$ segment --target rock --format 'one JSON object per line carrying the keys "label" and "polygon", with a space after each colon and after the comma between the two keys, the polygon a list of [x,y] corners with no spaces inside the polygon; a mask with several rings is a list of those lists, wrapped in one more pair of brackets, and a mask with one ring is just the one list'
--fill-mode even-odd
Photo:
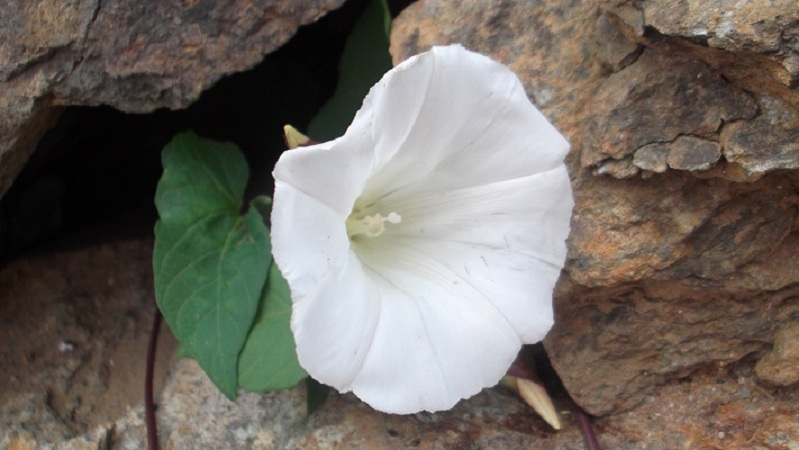
{"label": "rock", "polygon": [[[717,131],[725,123],[752,118],[756,112],[756,102],[746,92],[730,84],[704,64],[687,58],[663,54],[647,49],[641,55],[636,62],[622,70],[611,75],[603,82],[593,100],[595,107],[592,114],[591,133],[593,138],[581,154],[582,166],[591,166],[610,158],[619,159],[632,154],[643,147],[651,144],[675,142],[679,137],[687,136],[718,140]],[[684,168],[678,163],[674,169],[689,170],[690,165]]]}
{"label": "rock", "polygon": [[722,132],[720,138],[723,146],[726,160],[737,164],[741,167],[748,179],[756,179],[769,172],[782,169],[799,169],[799,112],[783,101],[769,96],[763,96],[758,99],[760,109],[766,112],[754,120],[729,124]]}
{"label": "rock", "polygon": [[[12,390],[0,394],[0,448],[23,450],[134,450],[146,448],[145,415],[141,403],[146,343],[139,338],[148,334],[151,318],[142,302],[152,302],[151,256],[152,238],[146,238],[94,245],[72,243],[67,251],[22,259],[0,269],[0,348],[2,380],[12,380]],[[457,404],[451,411],[394,416],[375,411],[351,394],[330,393],[326,402],[310,417],[306,417],[304,386],[265,394],[240,392],[236,402],[229,401],[216,389],[195,361],[172,358],[163,388],[156,396],[158,435],[162,449],[251,448],[255,449],[490,448],[577,448],[582,440],[572,404],[557,390],[553,400],[564,426],[556,433],[515,395],[501,388],[491,388]],[[639,448],[642,442],[659,442],[666,448],[771,448],[778,444],[794,448],[799,431],[799,385],[777,391],[763,389],[755,378],[751,361],[704,366],[678,380],[669,380],[664,372],[647,375],[665,381],[659,390],[648,393],[635,412],[593,419],[601,448]],[[646,357],[672,360],[673,364],[691,364],[680,350],[681,335],[695,339],[684,344],[700,350],[713,346],[714,335],[700,335],[702,327],[720,332],[714,321],[726,324],[725,334],[746,337],[748,328],[759,327],[765,337],[771,317],[758,309],[760,299],[742,294],[715,311],[692,299],[677,282],[650,291],[654,293],[672,292],[671,299],[648,299],[649,292],[615,289],[620,301],[613,303],[602,293],[584,298],[584,303],[565,305],[595,332],[591,319],[635,327],[623,335],[614,335],[620,328],[603,327],[604,335],[586,341],[586,348],[596,345],[619,349],[613,341],[622,341],[633,355],[637,348],[647,348]],[[57,404],[70,383],[84,393],[82,407],[60,414]],[[771,300],[769,311],[781,310],[795,318],[797,292],[784,296],[783,303],[793,303],[793,311]],[[620,371],[650,366],[646,360],[638,360],[639,366],[627,366],[626,355],[606,355],[602,356],[618,363]],[[658,332],[668,319],[663,313],[681,317],[679,326],[664,334]],[[159,346],[157,369],[167,366],[172,348]],[[87,339],[95,349],[116,349],[97,358],[84,350]],[[730,352],[746,352],[748,343],[731,340],[727,344]],[[12,370],[25,371],[24,359],[34,362],[29,378],[23,380]],[[78,326],[92,330],[85,341],[72,322],[63,318],[78,317]],[[591,376],[607,375],[608,365],[599,362]],[[94,359],[116,361],[104,369],[91,365]],[[163,328],[160,343],[171,335]],[[89,425],[79,427],[78,415]],[[672,310],[659,308],[664,301]],[[102,378],[89,372],[105,372]]]}
{"label": "rock", "polygon": [[37,440],[41,442],[58,442],[72,434],[69,428],[54,412],[47,404],[47,392],[26,392],[9,395],[3,399],[3,403],[0,407],[0,427],[3,431],[0,435],[0,448],[13,447],[10,443],[17,442],[17,448],[36,448],[35,444]]}
{"label": "rock", "polygon": [[304,392],[300,389],[262,394],[241,392],[236,402],[231,402],[213,385],[194,360],[179,360],[172,368],[169,379],[160,397],[158,410],[159,430],[163,448],[284,448],[293,430],[304,422]]}
{"label": "rock", "polygon": [[631,393],[649,392],[652,385],[659,385],[671,379],[687,377],[700,366],[738,360],[762,349],[763,343],[771,339],[774,322],[784,321],[783,315],[799,312],[793,300],[799,292],[795,287],[776,296],[760,293],[743,292],[736,295],[724,290],[686,287],[685,283],[671,281],[644,285],[581,292],[579,296],[558,303],[560,317],[575,317],[566,326],[558,325],[547,338],[547,350],[565,385],[573,397],[596,413],[603,414],[636,408],[645,398]]}
{"label": "rock", "polygon": [[639,173],[639,170],[629,158],[625,158],[620,160],[612,159],[608,159],[601,162],[592,170],[595,175],[610,175],[617,179],[629,178]]}
{"label": "rock", "polygon": [[667,158],[667,162],[670,168],[679,170],[702,171],[708,169],[719,160],[721,155],[719,143],[691,136],[680,136],[668,145],[669,151]]}
{"label": "rock", "polygon": [[[615,414],[641,405],[656,387],[713,364],[727,364],[763,350],[774,338],[774,331],[797,313],[799,273],[799,174],[796,170],[799,99],[796,82],[788,68],[795,55],[796,9],[787,2],[771,2],[764,10],[727,2],[631,2],[616,0],[529,3],[518,0],[471,2],[423,2],[411,6],[394,22],[391,50],[396,63],[435,44],[459,43],[509,65],[519,75],[531,99],[567,137],[573,146],[568,159],[576,200],[567,263],[555,299],[556,323],[544,344],[561,379],[574,400],[592,414]],[[712,28],[701,37],[698,23]]]}
{"label": "rock", "polygon": [[[40,444],[60,442],[102,427],[109,417],[113,420],[131,406],[131,399],[141,400],[147,346],[154,308],[152,280],[152,237],[138,240],[79,246],[58,252],[24,258],[4,264],[0,270],[0,380],[0,447],[21,436],[20,431],[30,432]],[[167,365],[176,346],[174,339],[167,331],[161,337],[154,380],[157,387],[163,386]]]}
{"label": "rock", "polygon": [[771,351],[757,363],[755,370],[759,379],[771,384],[781,386],[787,386],[799,383],[799,322],[792,322],[782,327],[775,333],[773,347]]}
{"label": "rock", "polygon": [[[304,391],[302,387],[267,394],[241,393],[238,402],[231,402],[219,394],[195,362],[181,359],[174,363],[165,389],[160,396],[160,408],[157,416],[161,449],[202,449],[235,448],[303,450],[329,449],[418,448],[521,448],[534,449],[577,448],[582,440],[575,417],[560,398],[554,398],[564,422],[562,431],[554,432],[523,403],[505,390],[489,389],[445,412],[408,415],[388,415],[374,411],[352,395],[342,395],[332,392],[325,403],[308,418],[304,411]],[[799,411],[799,389],[791,389],[776,397],[758,387],[749,365],[701,369],[689,379],[665,384],[657,395],[650,395],[635,414],[627,414],[594,420],[594,428],[602,448],[639,448],[642,442],[659,442],[666,448],[740,448],[768,448],[775,442],[796,447],[799,428],[795,418]],[[143,409],[139,405],[114,422],[67,441],[37,446],[33,435],[22,433],[17,442],[34,446],[20,448],[71,450],[104,448],[110,442],[113,449],[132,450],[146,447]]]}
{"label": "rock", "polygon": [[[451,411],[434,414],[390,415],[375,411],[352,395],[341,395],[331,391],[322,407],[309,418],[305,414],[305,389],[301,386],[293,389],[263,394],[240,392],[236,402],[231,402],[218,391],[195,361],[183,359],[175,362],[164,390],[160,396],[158,412],[158,431],[162,449],[192,448],[197,449],[236,448],[269,449],[322,449],[339,448],[356,449],[416,447],[425,448],[453,448],[459,445],[479,443],[481,448],[545,448],[538,445],[548,446],[552,441],[577,442],[580,438],[576,426],[557,435],[522,402],[505,391],[489,390],[467,401],[462,402]],[[114,442],[121,448],[144,448],[143,416],[140,408],[124,416],[111,429]]]}
{"label": "rock", "polygon": [[161,2],[151,5],[121,1],[76,0],[71,2],[47,1],[33,4],[20,0],[11,0],[0,13],[0,115],[0,197],[5,192],[41,137],[66,105],[109,105],[127,112],[148,112],[160,108],[182,109],[197,99],[201,92],[226,75],[251,68],[267,54],[284,44],[301,25],[309,23],[341,5],[345,0],[306,0],[284,1],[266,0],[211,2]]}
{"label": "rock", "polygon": [[790,72],[794,82],[799,80],[799,72],[794,62],[799,55],[799,42],[795,39],[799,33],[799,10],[793,0],[780,0],[774,1],[758,0],[742,2],[724,1],[711,5],[699,0],[687,0],[676,3],[666,0],[653,0],[641,5],[645,26],[649,26],[665,35],[682,37],[686,39],[705,43],[709,46],[733,52],[767,53],[782,62],[786,69]]}
{"label": "rock", "polygon": [[[451,411],[435,414],[424,413],[402,416],[385,414],[375,411],[352,395],[342,395],[331,392],[322,408],[307,420],[305,416],[305,393],[302,387],[286,391],[265,394],[243,393],[234,404],[219,393],[194,361],[184,360],[177,363],[161,397],[163,402],[159,410],[160,433],[164,448],[257,448],[318,449],[339,448],[358,449],[424,446],[450,448],[476,441],[484,448],[530,447],[536,443],[530,432],[543,433],[547,426],[530,412],[523,403],[509,394],[499,391],[488,391],[460,404]],[[503,429],[502,424],[515,415],[521,427],[528,427],[528,433]],[[578,438],[572,428],[572,438]]]}
{"label": "rock", "polygon": [[667,159],[669,152],[669,146],[665,144],[657,143],[645,145],[635,151],[633,159],[633,164],[641,169],[658,173],[662,173],[666,171],[668,167]]}

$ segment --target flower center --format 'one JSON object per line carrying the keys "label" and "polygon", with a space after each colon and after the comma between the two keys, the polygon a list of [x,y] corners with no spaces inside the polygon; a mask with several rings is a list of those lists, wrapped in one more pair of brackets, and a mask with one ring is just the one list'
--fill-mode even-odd
{"label": "flower center", "polygon": [[354,211],[349,217],[346,222],[346,229],[350,238],[360,235],[364,235],[371,238],[380,236],[385,230],[385,226],[386,222],[393,224],[401,223],[401,216],[395,212],[391,212],[385,217],[378,213],[370,215],[360,215],[360,211]]}

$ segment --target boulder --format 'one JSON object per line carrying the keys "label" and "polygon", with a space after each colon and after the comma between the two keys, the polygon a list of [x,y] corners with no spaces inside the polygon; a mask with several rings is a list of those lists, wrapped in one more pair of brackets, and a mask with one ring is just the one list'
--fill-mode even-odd
{"label": "boulder", "polygon": [[[60,250],[21,258],[0,268],[0,342],[14,344],[0,347],[0,408],[0,448],[37,450],[136,449],[147,448],[146,421],[142,404],[147,343],[153,321],[152,237],[143,237],[109,242],[71,241]],[[490,388],[446,411],[392,416],[374,410],[353,395],[331,392],[321,407],[308,417],[304,382],[295,388],[267,393],[240,392],[234,403],[221,394],[194,360],[172,358],[176,343],[166,327],[162,325],[155,368],[157,436],[163,449],[199,449],[250,448],[254,449],[493,448],[555,449],[578,448],[582,439],[573,405],[558,389],[553,398],[564,428],[555,432],[515,394],[501,387]],[[602,448],[641,448],[642,443],[660,442],[663,448],[772,448],[776,442],[788,449],[799,445],[799,386],[781,389],[778,396],[760,386],[750,360],[738,363],[700,368],[687,379],[670,381],[653,393],[633,412],[594,419],[594,428]],[[605,313],[597,307],[587,315],[591,320],[620,321],[635,314],[649,317],[660,307],[639,295],[628,295],[630,307]],[[785,327],[783,344],[775,343],[775,357],[763,373],[779,374],[796,359],[796,325]],[[699,304],[692,310],[670,312],[688,317],[674,334],[697,330],[692,324],[716,320],[712,311]],[[650,337],[657,344],[673,339],[639,326],[623,338],[634,349]],[[721,319],[742,314],[750,324],[761,320],[743,295]],[[704,340],[697,334],[693,350],[701,350]],[[600,363],[593,375],[600,376],[608,367]],[[615,338],[608,333],[598,342],[601,346]],[[678,358],[680,353],[664,353],[667,358]]]}
{"label": "boulder", "polygon": [[775,331],[799,314],[799,171],[799,94],[797,78],[799,11],[792,2],[685,2],[604,0],[539,2],[466,0],[461,2],[427,1],[409,6],[394,23],[391,50],[395,63],[435,45],[458,43],[507,64],[518,74],[534,104],[565,134],[573,146],[568,161],[576,197],[567,264],[555,295],[556,324],[544,342],[553,364],[573,399],[592,415],[617,413],[639,406],[658,384],[686,377],[702,367],[729,364],[750,355],[762,355],[774,340]]}
{"label": "boulder", "polygon": [[29,2],[22,0],[12,0],[0,10],[0,116],[0,197],[4,194],[46,130],[54,123],[65,105],[109,105],[126,112],[143,113],[160,108],[181,109],[195,101],[203,91],[225,75],[249,69],[291,38],[299,26],[309,23],[343,4],[345,0],[307,0],[286,2],[277,0],[227,1],[173,1],[153,3],[87,0]]}

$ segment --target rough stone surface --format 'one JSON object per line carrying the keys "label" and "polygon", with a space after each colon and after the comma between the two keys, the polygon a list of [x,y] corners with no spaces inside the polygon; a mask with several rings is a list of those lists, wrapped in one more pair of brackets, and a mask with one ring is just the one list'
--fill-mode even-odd
{"label": "rough stone surface", "polygon": [[[151,318],[139,304],[151,301],[152,281],[149,275],[152,238],[140,238],[102,244],[72,245],[70,250],[20,259],[0,269],[0,303],[0,327],[1,379],[12,379],[16,394],[0,394],[0,450],[135,450],[146,448],[146,433],[141,390],[144,367],[145,341]],[[561,414],[563,429],[556,433],[514,395],[500,388],[487,389],[449,411],[401,416],[376,412],[352,395],[332,393],[318,411],[306,418],[304,387],[265,394],[241,392],[236,402],[229,401],[216,389],[194,360],[172,359],[156,399],[160,449],[346,449],[411,448],[430,449],[475,448],[578,449],[583,447],[572,405],[559,389],[553,390],[555,407]],[[779,389],[757,383],[753,359],[737,363],[707,365],[648,394],[634,411],[593,420],[602,449],[700,448],[792,448],[799,445],[799,386]],[[682,304],[682,328],[660,337],[651,326],[666,321],[654,315],[658,307],[645,297],[646,293],[621,293],[627,304],[609,304],[601,296],[586,299],[584,307],[591,310],[590,319],[622,322],[637,314],[645,316],[649,324],[620,337],[607,333],[595,339],[602,344],[618,339],[657,355],[683,363],[674,343],[688,329],[698,339],[688,344],[700,348],[713,337],[698,336],[690,324],[717,320],[701,305]],[[718,319],[730,326],[736,314],[761,325],[769,318],[759,317],[743,295]],[[156,367],[165,368],[175,345],[159,347],[160,362]],[[26,370],[19,361],[32,358],[34,363],[25,379],[11,370]],[[74,336],[91,328],[91,347]],[[64,400],[70,390],[83,393],[79,402]],[[78,405],[65,415],[54,403]],[[116,361],[98,370],[91,361],[109,362]],[[618,308],[609,320],[602,308]],[[161,344],[171,336],[162,328]],[[730,343],[730,352],[741,351]],[[27,321],[18,316],[24,310]],[[83,363],[71,361],[79,356]]]}
{"label": "rough stone surface", "polygon": [[[151,263],[152,239],[109,243],[25,258],[0,267],[0,417],[0,449],[29,432],[40,443],[55,443],[87,432],[124,413],[133,397],[138,402],[142,394],[146,351],[154,307]],[[165,377],[167,364],[175,347],[174,338],[166,331],[162,337],[155,381],[160,388]]]}
{"label": "rough stone surface", "polygon": [[[611,414],[595,422],[604,448],[651,448],[654,441],[666,448],[797,448],[797,386],[774,388],[754,379],[754,361],[762,357],[761,371],[784,359],[784,334],[799,317],[799,178],[795,148],[799,99],[794,75],[795,10],[780,2],[770,2],[767,19],[736,3],[695,4],[678,18],[669,19],[668,2],[599,0],[579,2],[427,1],[412,5],[395,23],[391,47],[397,61],[437,44],[460,43],[510,65],[520,76],[532,100],[568,136],[573,148],[569,161],[576,198],[567,266],[556,294],[556,326],[544,343],[571,397],[592,414]],[[159,401],[163,448],[214,448],[234,446],[305,448],[363,448],[373,442],[389,447],[443,448],[475,444],[479,447],[575,448],[580,440],[573,415],[565,414],[565,432],[553,433],[515,398],[493,388],[457,406],[452,412],[391,417],[372,411],[352,396],[334,394],[320,412],[304,422],[302,388],[269,395],[246,394],[234,405],[214,390],[192,362],[178,362]],[[106,304],[112,285],[99,292],[80,268],[121,252],[113,245],[78,257],[70,263],[44,257],[38,264],[58,266],[52,283],[62,295],[43,290],[50,281],[12,271],[0,292],[16,298],[25,279],[33,283],[37,301],[0,316],[27,331],[1,340],[8,368],[32,367],[37,376],[15,380],[46,387],[3,395],[2,444],[15,448],[142,448],[142,409],[134,407],[113,425],[89,421],[89,399],[107,399],[115,371],[101,347],[89,352],[86,345],[107,339],[140,338],[139,315],[88,309],[83,316],[69,309]],[[0,41],[1,51],[27,63],[3,73],[11,95],[0,98],[0,106],[21,112],[14,127],[3,126],[2,142],[33,140],[56,112],[56,94],[71,99],[77,86],[102,97],[105,88],[73,77],[85,59],[88,78],[98,66],[90,60],[102,51],[73,53],[84,44],[59,44],[81,35],[85,43],[107,8],[119,4],[103,2],[88,23],[66,10],[40,17],[43,23],[63,21],[48,52],[27,43],[22,51],[8,45],[28,42],[21,32]],[[717,144],[722,157],[706,170],[699,164],[669,165],[677,142],[690,137]],[[722,34],[714,23],[714,36],[735,36],[734,41],[704,39],[689,26],[668,27],[662,24],[700,23],[705,16],[721,22],[729,16],[737,32]],[[150,266],[145,251],[129,249],[118,261],[134,279]],[[5,8],[0,13],[23,29],[24,9]],[[178,83],[164,92],[164,100],[194,91]],[[141,47],[133,37],[127,43],[140,50],[164,49],[145,40]],[[48,324],[47,314],[67,319],[62,328]],[[773,26],[782,27],[776,48],[768,30]],[[120,325],[107,325],[106,317],[133,319]],[[686,145],[680,160],[691,160],[695,153]],[[78,12],[95,3],[69,3]],[[63,340],[53,330],[65,331],[76,337]],[[569,409],[564,398],[555,398],[559,409]],[[26,132],[9,139],[11,128]],[[26,319],[34,310],[45,316]]]}
{"label": "rough stone surface", "polygon": [[[432,414],[425,413],[403,416],[382,414],[371,409],[351,395],[330,394],[326,402],[311,417],[306,417],[304,405],[305,395],[303,387],[267,394],[241,393],[238,402],[230,402],[216,390],[194,361],[180,360],[174,363],[166,386],[160,397],[158,420],[160,447],[166,449],[209,449],[229,448],[310,450],[321,449],[380,449],[408,448],[431,449],[473,448],[582,449],[582,439],[574,416],[560,397],[555,397],[555,406],[560,409],[564,427],[559,433],[552,430],[515,397],[501,389],[489,389],[471,399],[460,403],[451,411]],[[601,448],[617,449],[704,448],[793,448],[799,445],[799,425],[794,418],[799,412],[799,389],[782,390],[778,397],[755,382],[752,366],[750,362],[738,365],[709,367],[679,381],[668,383],[655,395],[650,395],[636,411],[594,420],[594,426]],[[134,450],[146,447],[143,408],[133,408],[113,422],[95,428],[90,432],[65,441],[49,443],[30,433],[21,432],[8,448],[74,450],[106,448],[113,450]]]}
{"label": "rough stone surface", "polygon": [[670,168],[681,170],[700,171],[708,169],[718,161],[721,155],[719,144],[715,142],[691,136],[681,136],[669,144],[669,152],[667,158],[667,162]]}
{"label": "rough stone surface", "polygon": [[[758,104],[757,118],[739,123],[724,123],[717,134],[728,136],[739,132],[743,134],[740,141],[730,143],[729,149],[722,140],[722,150],[729,162],[734,162],[744,167],[732,167],[733,177],[752,180],[772,171],[799,167],[799,151],[794,144],[799,127],[796,112],[799,108],[799,10],[792,0],[771,1],[759,0],[740,2],[727,1],[711,3],[689,0],[676,3],[668,1],[629,2],[622,0],[601,0],[601,8],[615,18],[629,39],[649,48],[656,49],[670,57],[685,57],[700,62],[710,68],[728,83],[754,96]],[[757,133],[761,141],[750,138]]]}
{"label": "rough stone surface", "polygon": [[[581,2],[465,1],[428,1],[408,7],[394,24],[391,50],[396,62],[437,44],[459,43],[509,65],[520,77],[533,101],[573,144],[569,160],[576,200],[567,264],[556,294],[556,325],[544,342],[553,364],[574,400],[592,414],[618,413],[641,405],[656,387],[713,364],[727,364],[750,355],[763,355],[779,327],[799,316],[799,207],[799,152],[797,148],[799,93],[789,65],[794,55],[797,9],[788,2],[770,2],[767,13],[739,2],[650,2],[603,0]],[[709,28],[703,40],[694,25],[704,22]]]}
{"label": "rough stone surface", "polygon": [[5,192],[45,131],[53,122],[63,105],[95,105],[106,104],[127,112],[148,112],[163,107],[175,109],[185,107],[198,98],[200,93],[225,75],[250,68],[289,39],[300,25],[309,23],[342,4],[344,0],[275,1],[271,0],[234,1],[168,1],[155,3],[85,0],[31,2],[23,0],[9,0],[0,11],[0,120],[0,197]]}
{"label": "rough stone surface", "polygon": [[591,114],[592,122],[588,130],[592,137],[581,155],[582,166],[590,166],[611,158],[619,160],[650,144],[673,142],[680,137],[686,136],[708,138],[714,137],[723,123],[754,117],[756,110],[756,102],[742,90],[731,85],[701,62],[662,54],[648,49],[643,52],[635,63],[609,76],[602,84],[592,102],[595,107]]}
{"label": "rough stone surface", "polygon": [[666,171],[668,167],[667,159],[669,152],[669,147],[667,144],[657,143],[652,144],[648,144],[636,150],[632,161],[635,166],[641,169],[657,173],[662,173]]}
{"label": "rough stone surface", "polygon": [[774,385],[783,386],[793,385],[799,382],[799,322],[792,322],[779,329],[775,334],[773,347],[769,353],[759,361],[755,369],[758,378]]}
{"label": "rough stone surface", "polygon": [[799,68],[796,64],[799,53],[799,11],[794,0],[752,0],[743,2],[728,0],[711,3],[699,0],[684,0],[676,3],[668,0],[648,0],[641,5],[644,23],[665,35],[676,36],[703,43],[712,47],[734,52],[768,53],[782,63],[791,76],[791,81],[794,87],[799,79]]}
{"label": "rough stone surface", "polygon": [[738,164],[749,179],[758,178],[764,174],[778,169],[799,169],[799,108],[793,108],[783,101],[767,96],[758,98],[760,109],[766,112],[754,120],[729,124],[722,132],[720,138],[725,150],[724,155],[727,161]]}

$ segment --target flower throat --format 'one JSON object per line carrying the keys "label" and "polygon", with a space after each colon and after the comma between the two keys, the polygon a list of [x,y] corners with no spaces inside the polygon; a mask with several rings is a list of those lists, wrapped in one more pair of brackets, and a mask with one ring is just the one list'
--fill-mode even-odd
{"label": "flower throat", "polygon": [[386,228],[386,223],[393,224],[397,224],[401,222],[401,216],[395,212],[391,212],[386,217],[378,213],[372,214],[362,214],[362,210],[354,210],[346,221],[346,227],[348,235],[350,239],[363,235],[367,237],[372,238],[382,235]]}

